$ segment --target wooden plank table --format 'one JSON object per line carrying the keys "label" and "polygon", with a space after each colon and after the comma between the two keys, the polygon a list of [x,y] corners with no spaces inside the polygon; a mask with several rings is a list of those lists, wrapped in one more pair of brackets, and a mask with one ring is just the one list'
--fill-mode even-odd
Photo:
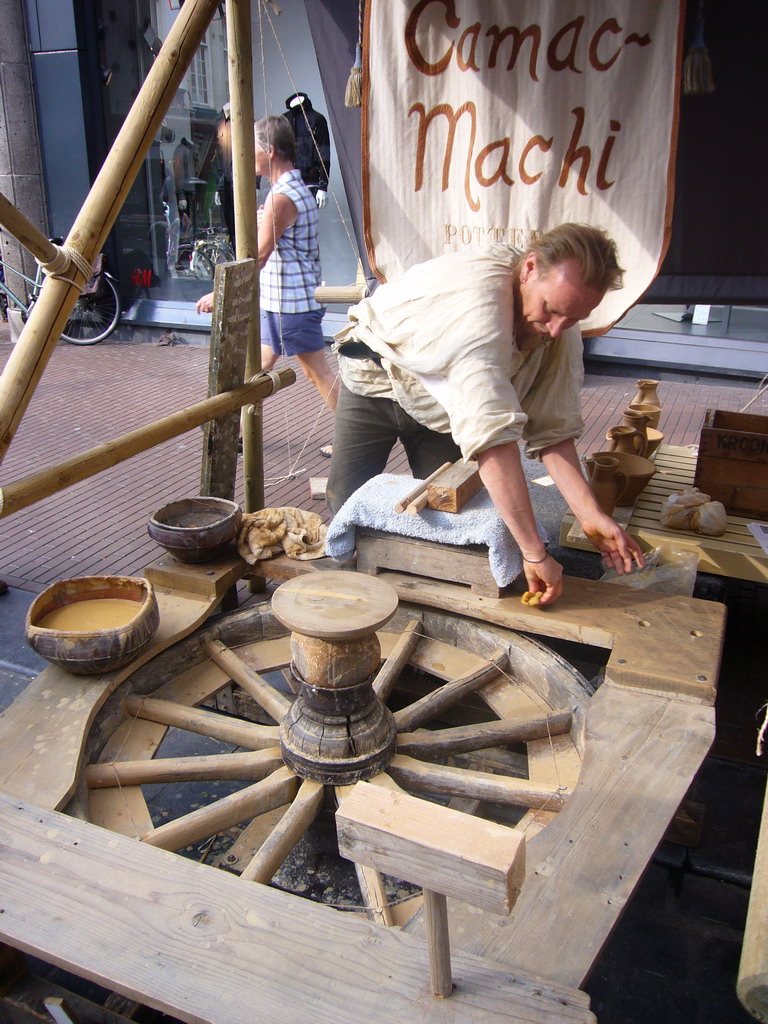
{"label": "wooden plank table", "polygon": [[[695,552],[698,557],[698,571],[712,574],[763,583],[768,582],[768,558],[747,527],[748,519],[728,515],[726,533],[720,537],[709,537],[690,531],[667,529],[660,525],[660,514],[663,503],[671,493],[693,485],[696,457],[690,448],[675,446],[660,446],[655,461],[658,471],[635,503],[625,527],[648,551],[664,543]],[[559,542],[561,546],[589,550],[595,549],[581,532],[572,513],[568,513],[562,520]],[[617,521],[624,523],[621,517],[626,510],[617,509]]]}

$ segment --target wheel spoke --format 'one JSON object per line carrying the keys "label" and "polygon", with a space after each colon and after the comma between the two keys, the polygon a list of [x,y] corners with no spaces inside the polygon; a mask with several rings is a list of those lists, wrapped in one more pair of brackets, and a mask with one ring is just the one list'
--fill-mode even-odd
{"label": "wheel spoke", "polygon": [[373,684],[373,689],[382,701],[386,702],[394,687],[401,672],[421,638],[418,632],[422,624],[422,617],[420,616],[409,621],[404,631],[379,672]]}
{"label": "wheel spoke", "polygon": [[295,775],[286,767],[281,767],[270,776],[255,784],[160,826],[142,837],[143,841],[153,846],[168,850],[177,850],[188,844],[194,843],[288,802],[294,798],[298,790],[299,782]]}
{"label": "wheel spoke", "polygon": [[473,692],[494,679],[508,665],[508,654],[504,651],[498,648],[481,668],[443,685],[395,714],[398,731],[410,731],[446,710],[468,694]]}
{"label": "wheel spoke", "polygon": [[269,881],[310,826],[322,807],[324,787],[321,783],[306,779],[300,785],[297,795],[286,812],[250,862],[241,873],[242,879],[265,883]]}
{"label": "wheel spoke", "polygon": [[438,795],[468,797],[509,806],[519,806],[543,808],[550,810],[561,810],[568,795],[567,790],[537,784],[529,780],[500,776],[474,771],[424,763],[397,753],[388,770],[397,782],[410,790],[432,793]]}
{"label": "wheel spoke", "polygon": [[279,729],[274,726],[264,726],[238,720],[232,720],[216,713],[197,708],[181,707],[172,702],[155,698],[128,697],[124,703],[129,713],[140,718],[204,735],[253,750],[275,746],[279,741]]}
{"label": "wheel spoke", "polygon": [[571,713],[566,709],[549,714],[527,715],[460,727],[437,730],[402,733],[397,736],[397,752],[419,758],[433,759],[485,748],[565,733],[571,728]]}
{"label": "wheel spoke", "polygon": [[205,649],[208,656],[252,697],[266,713],[279,723],[291,707],[291,701],[271,685],[258,673],[252,669],[233,651],[228,648],[219,640],[211,640],[206,645]]}
{"label": "wheel spoke", "polygon": [[91,789],[157,783],[199,781],[226,781],[237,780],[260,781],[283,764],[279,746],[253,752],[221,754],[115,762],[87,766],[84,772],[85,782]]}

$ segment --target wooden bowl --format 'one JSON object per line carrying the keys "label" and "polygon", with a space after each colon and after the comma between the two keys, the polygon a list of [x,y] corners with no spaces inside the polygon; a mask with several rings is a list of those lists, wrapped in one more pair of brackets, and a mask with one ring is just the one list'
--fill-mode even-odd
{"label": "wooden bowl", "polygon": [[[74,674],[91,675],[114,671],[135,658],[154,636],[159,626],[159,609],[152,585],[146,579],[126,576],[91,576],[58,581],[35,598],[27,612],[25,630],[28,643],[40,656]],[[40,625],[47,615],[65,610],[70,622],[65,625]],[[135,606],[135,612],[123,605],[103,605],[104,600],[128,601]]]}
{"label": "wooden bowl", "polygon": [[591,453],[589,458],[592,459],[597,455],[611,456],[618,459],[619,464],[617,469],[627,476],[627,484],[619,495],[616,501],[616,506],[632,505],[657,471],[656,467],[652,461],[641,456],[617,451]]}
{"label": "wooden bowl", "polygon": [[192,563],[209,561],[221,554],[236,536],[242,517],[240,506],[233,501],[209,496],[198,496],[174,501],[164,506],[150,517],[147,527],[149,536],[180,561]]}

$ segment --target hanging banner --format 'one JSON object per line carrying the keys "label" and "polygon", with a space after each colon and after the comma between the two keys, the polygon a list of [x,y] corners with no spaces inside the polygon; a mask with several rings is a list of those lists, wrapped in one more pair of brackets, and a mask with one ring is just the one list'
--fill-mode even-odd
{"label": "hanging banner", "polygon": [[365,230],[370,264],[381,280],[396,280],[408,267],[446,252],[475,249],[494,241],[525,248],[533,236],[569,220],[603,228],[616,240],[625,274],[623,290],[608,294],[583,329],[598,333],[613,324],[647,290],[663,258],[670,231],[684,2],[672,0],[367,0],[364,51],[363,172]]}

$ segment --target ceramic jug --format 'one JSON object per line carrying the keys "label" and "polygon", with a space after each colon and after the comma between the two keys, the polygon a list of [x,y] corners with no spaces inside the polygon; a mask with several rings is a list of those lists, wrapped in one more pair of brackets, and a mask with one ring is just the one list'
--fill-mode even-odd
{"label": "ceramic jug", "polygon": [[637,393],[630,404],[633,405],[642,405],[661,406],[658,391],[659,380],[640,379],[636,381]]}
{"label": "ceramic jug", "polygon": [[605,438],[610,442],[608,451],[636,455],[640,455],[644,446],[644,437],[636,428],[624,425],[610,427]]}
{"label": "ceramic jug", "polygon": [[632,427],[637,433],[639,437],[639,442],[635,446],[635,453],[641,456],[645,457],[647,448],[647,437],[646,430],[648,426],[648,417],[646,413],[642,411],[629,407],[623,412],[622,426]]}
{"label": "ceramic jug", "polygon": [[589,472],[588,485],[594,496],[600,509],[608,515],[612,514],[619,498],[627,486],[627,475],[619,469],[619,459],[612,455],[604,454],[598,454],[584,460]]}
{"label": "ceramic jug", "polygon": [[657,429],[659,423],[661,410],[659,406],[645,403],[641,404],[633,402],[627,409],[637,411],[646,415],[648,419],[646,426]]}

